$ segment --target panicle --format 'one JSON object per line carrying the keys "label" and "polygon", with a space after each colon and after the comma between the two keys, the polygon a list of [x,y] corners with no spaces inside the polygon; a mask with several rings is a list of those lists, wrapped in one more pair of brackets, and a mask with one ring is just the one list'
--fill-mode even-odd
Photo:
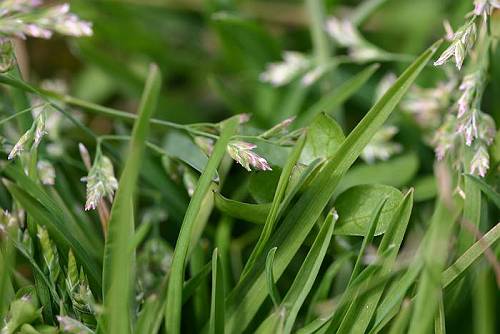
{"label": "panicle", "polygon": [[252,171],[251,166],[256,170],[261,170],[265,171],[272,170],[266,159],[260,156],[253,151],[257,146],[251,143],[240,141],[231,141],[227,146],[227,152],[231,157],[248,171]]}
{"label": "panicle", "polygon": [[87,197],[85,206],[85,210],[89,210],[96,209],[101,200],[106,197],[111,201],[112,201],[115,192],[118,187],[118,182],[114,174],[113,166],[110,159],[99,152],[97,152],[96,157],[87,177],[82,178],[83,181],[87,183]]}

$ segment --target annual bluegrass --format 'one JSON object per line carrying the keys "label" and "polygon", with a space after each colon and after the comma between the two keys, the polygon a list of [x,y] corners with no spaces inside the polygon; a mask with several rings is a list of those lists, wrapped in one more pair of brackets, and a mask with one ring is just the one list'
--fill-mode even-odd
{"label": "annual bluegrass", "polygon": [[125,1],[73,1],[69,4],[31,0],[3,0],[0,5],[0,334],[187,333],[498,333],[498,290],[500,286],[500,192],[500,137],[496,129],[500,116],[496,94],[499,90],[500,3],[496,0],[418,1],[366,0],[349,9],[347,1]]}

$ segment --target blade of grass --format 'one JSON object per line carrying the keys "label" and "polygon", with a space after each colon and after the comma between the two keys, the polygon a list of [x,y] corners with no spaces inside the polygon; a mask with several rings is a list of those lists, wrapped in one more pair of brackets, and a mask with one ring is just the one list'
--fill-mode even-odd
{"label": "blade of grass", "polygon": [[411,302],[407,299],[405,303],[404,301],[398,315],[392,325],[390,329],[389,334],[396,334],[405,333],[410,319],[411,314],[412,306]]}
{"label": "blade of grass", "polygon": [[483,253],[500,239],[500,223],[498,223],[484,235],[481,239],[477,241],[461,256],[450,266],[443,272],[442,277],[442,281],[443,287],[447,287],[453,282],[464,274],[464,273]]}
{"label": "blade of grass", "polygon": [[[413,200],[413,190],[410,190],[404,197],[392,219],[386,232],[383,237],[376,255],[383,258],[381,274],[385,274],[391,271],[406,231],[412,210]],[[365,332],[376,310],[380,299],[383,293],[385,286],[381,286],[380,289],[374,291],[368,296],[359,300],[356,306],[348,311],[338,332],[341,333],[346,332],[361,333]],[[383,256],[389,252],[387,256]]]}
{"label": "blade of grass", "polygon": [[466,180],[470,180],[475,183],[488,198],[500,209],[500,194],[499,194],[489,185],[484,181],[476,176],[472,175],[465,175],[466,179]]}
{"label": "blade of grass", "polygon": [[452,218],[451,208],[446,207],[442,200],[438,200],[434,214],[428,232],[429,236],[425,241],[425,250],[422,255],[423,257],[424,267],[417,289],[414,311],[410,322],[409,333],[413,334],[422,333],[426,333],[431,329],[434,317],[438,309],[438,302],[441,291],[442,272],[448,255],[447,251],[449,238],[454,220]]}
{"label": "blade of grass", "polygon": [[[209,319],[210,313],[209,315],[210,310],[206,307],[210,304],[209,286],[207,280],[200,280],[198,283],[196,288],[193,292],[192,301],[193,307],[192,324],[195,330],[199,330]],[[197,242],[192,251],[189,262],[189,269],[192,277],[195,277],[203,270],[205,261],[205,251],[201,244]]]}
{"label": "blade of grass", "polygon": [[388,198],[383,198],[385,199],[380,200],[373,212],[370,219],[369,226],[369,230],[367,234],[364,238],[354,265],[351,276],[349,280],[348,284],[349,286],[357,276],[361,270],[362,262],[363,258],[365,255],[366,247],[372,242],[378,222],[380,218],[380,215],[385,204]]}
{"label": "blade of grass", "polygon": [[443,297],[442,294],[439,298],[438,305],[438,311],[435,318],[434,325],[434,330],[435,334],[446,334],[445,318]]}
{"label": "blade of grass", "polygon": [[310,107],[304,111],[304,113],[300,114],[294,122],[294,127],[298,128],[309,124],[315,116],[324,111],[330,111],[334,110],[341,105],[362,87],[366,83],[379,67],[379,64],[374,64],[361,71],[348,80],[328,94],[324,96],[318,101]]}
{"label": "blade of grass", "polygon": [[273,271],[274,258],[277,247],[272,247],[269,251],[266,258],[266,271],[267,285],[268,291],[275,308],[278,308],[281,303],[281,298],[275,282]]}
{"label": "blade of grass", "polygon": [[62,247],[63,250],[70,248],[73,250],[78,260],[84,267],[92,287],[97,296],[100,296],[101,286],[101,274],[100,265],[96,259],[91,256],[92,252],[83,246],[77,235],[73,234],[69,228],[65,225],[60,225],[60,222],[51,215],[50,212],[35,199],[18,186],[5,180],[4,183],[11,194],[22,206],[28,213],[37,218],[36,222],[41,225],[47,228],[51,237],[57,243],[58,247]]}
{"label": "blade of grass", "polygon": [[157,65],[151,65],[139,108],[138,118],[133,128],[129,149],[124,167],[110,214],[108,236],[105,246],[103,269],[103,296],[104,312],[102,322],[104,332],[114,334],[130,333],[130,317],[131,295],[133,286],[134,264],[133,254],[129,242],[134,236],[133,199],[143,155],[149,127],[149,120],[156,107],[161,85],[161,77]]}
{"label": "blade of grass", "polygon": [[323,276],[321,281],[314,293],[309,304],[308,310],[306,315],[305,324],[310,323],[313,318],[314,308],[318,301],[327,299],[333,282],[334,278],[345,263],[353,257],[354,253],[347,253],[339,258],[331,264]]}
{"label": "blade of grass", "polygon": [[256,260],[263,252],[263,250],[271,235],[275,228],[279,212],[280,206],[285,195],[285,193],[292,171],[300,156],[305,143],[306,136],[302,135],[297,142],[293,150],[290,154],[280,176],[276,190],[271,207],[261,234],[243,270],[242,277],[243,277],[247,274],[254,264]]}
{"label": "blade of grass", "polygon": [[212,283],[211,306],[210,311],[209,334],[223,334],[224,332],[224,287],[224,282],[222,272],[222,267],[218,253],[217,247],[213,252],[212,261]]}
{"label": "blade of grass", "polygon": [[[281,329],[280,333],[289,333],[291,332],[298,313],[304,301],[313,285],[331,240],[336,220],[336,212],[330,212],[322,225],[321,229],[300,268],[291,286],[283,300],[273,313],[262,323],[258,330],[261,333],[268,333],[277,328]],[[283,326],[279,325],[283,321]]]}
{"label": "blade of grass", "polygon": [[205,169],[201,175],[191,201],[189,205],[183,221],[174,252],[171,269],[165,312],[166,329],[171,334],[175,334],[180,333],[180,325],[182,302],[182,289],[186,259],[189,247],[193,226],[200,210],[202,201],[209,189],[213,177],[217,168],[225,153],[226,147],[233,134],[235,133],[238,123],[238,117],[233,117],[224,123],[222,132],[216,144]]}
{"label": "blade of grass", "polygon": [[[396,82],[373,107],[349,135],[333,157],[328,160],[313,182],[302,195],[294,206],[287,214],[283,222],[271,239],[269,245],[279,246],[276,254],[275,273],[277,278],[279,278],[317,220],[343,175],[357,158],[365,146],[391,113],[421,71],[434,53],[440,42],[438,42],[422,54],[400,77]],[[265,259],[260,258],[254,269],[245,279],[241,280],[226,300],[226,329],[229,333],[244,330],[260,307],[266,296],[265,290],[264,265]]]}

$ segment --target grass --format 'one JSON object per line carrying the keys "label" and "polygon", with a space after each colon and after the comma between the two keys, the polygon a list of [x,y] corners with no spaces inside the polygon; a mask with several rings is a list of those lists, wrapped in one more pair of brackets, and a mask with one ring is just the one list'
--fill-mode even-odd
{"label": "grass", "polygon": [[[0,15],[0,66],[6,66],[0,78],[0,334],[245,333],[496,333],[500,268],[499,177],[500,137],[497,131],[500,112],[495,100],[500,74],[495,40],[500,30],[498,9],[484,20],[469,16],[478,32],[476,41],[463,40],[464,54],[453,55],[446,71],[432,65],[441,51],[457,42],[439,40],[441,20],[450,19],[454,29],[465,23],[464,14],[473,9],[471,1],[407,1],[365,0],[344,15],[341,6],[353,6],[347,1],[247,1],[244,5],[231,1],[184,2],[138,1],[79,1],[71,1],[71,11],[93,23],[93,37],[17,40],[15,53],[7,48],[12,37],[4,27],[9,14]],[[466,116],[473,113],[478,135],[466,145]],[[45,14],[30,8],[26,21]],[[459,83],[471,76],[475,80],[470,89]],[[460,71],[452,63],[462,56],[465,64]],[[467,98],[469,108],[460,116],[457,112]],[[444,159],[435,158],[441,145],[445,145]],[[66,81],[45,80],[61,75]],[[281,13],[277,19],[267,12]]]}

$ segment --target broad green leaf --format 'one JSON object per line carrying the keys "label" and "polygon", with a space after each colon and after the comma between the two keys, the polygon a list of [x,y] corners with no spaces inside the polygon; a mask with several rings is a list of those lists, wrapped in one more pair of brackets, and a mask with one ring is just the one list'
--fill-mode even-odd
{"label": "broad green leaf", "polygon": [[345,176],[341,181],[336,191],[339,194],[350,187],[361,184],[383,184],[399,188],[409,183],[418,171],[419,163],[418,156],[414,153],[408,153],[403,155],[395,157],[387,161],[379,162],[372,164],[362,164],[356,165],[347,172]]}
{"label": "broad green leaf", "polygon": [[[253,199],[258,203],[268,203],[270,204],[273,200],[276,191],[275,190],[278,184],[282,170],[281,168],[273,167],[273,171],[261,171],[253,172],[249,177],[248,190]],[[265,223],[265,217],[264,220]]]}
{"label": "broad green leaf", "polygon": [[103,268],[103,282],[104,314],[101,320],[102,330],[106,333],[116,334],[121,333],[130,333],[130,311],[134,274],[134,267],[133,252],[128,242],[134,238],[134,220],[133,199],[140,170],[149,128],[149,120],[156,107],[161,85],[161,76],[157,65],[151,65],[139,108],[139,117],[134,125],[125,164],[111,210],[108,226],[108,236],[106,241]]}
{"label": "broad green leaf", "polygon": [[217,168],[225,153],[226,147],[236,130],[238,123],[238,117],[233,117],[224,123],[222,132],[205,169],[201,175],[183,221],[174,252],[171,269],[168,287],[167,302],[165,309],[165,315],[166,327],[170,334],[180,333],[180,326],[182,302],[182,290],[184,275],[184,271],[190,243],[192,231],[201,208],[202,202],[209,189]]}
{"label": "broad green leaf", "polygon": [[276,286],[276,282],[274,278],[273,270],[274,258],[277,247],[275,247],[270,249],[267,255],[266,262],[266,268],[267,288],[270,296],[276,309],[281,303],[281,298],[278,290]]}
{"label": "broad green leaf", "polygon": [[271,208],[271,203],[258,204],[246,203],[231,200],[233,199],[226,198],[217,192],[214,193],[215,199],[215,205],[219,210],[233,218],[240,219],[249,222],[259,224],[264,224]]}
{"label": "broad green leaf", "polygon": [[334,233],[340,235],[357,235],[364,236],[368,233],[370,226],[370,219],[381,198],[388,198],[382,210],[380,221],[374,235],[379,235],[385,232],[388,226],[390,219],[393,215],[403,197],[400,191],[393,187],[382,185],[358,185],[347,190],[338,197],[335,202],[335,206],[339,215],[339,219],[336,229]]}
{"label": "broad green leaf", "polygon": [[345,137],[341,128],[334,119],[324,113],[319,113],[308,127],[306,141],[299,160],[302,163],[308,165],[318,158],[326,159],[333,156],[336,151],[344,141]]}
{"label": "broad green leaf", "polygon": [[212,283],[211,306],[210,313],[209,330],[209,334],[224,334],[224,283],[222,271],[222,267],[218,253],[216,248],[213,253],[212,260]]}
{"label": "broad green leaf", "polygon": [[328,94],[323,97],[298,117],[294,125],[298,127],[307,125],[316,116],[322,112],[328,113],[340,106],[363,86],[379,67],[379,64],[374,64],[361,71]]}
{"label": "broad green leaf", "polygon": [[[274,246],[278,246],[275,261],[275,274],[278,279],[292,259],[323,211],[344,174],[359,156],[363,149],[389,116],[434,53],[440,43],[436,43],[417,58],[367,114],[345,140],[333,157],[329,159],[311,184],[300,197],[295,205],[288,210],[283,222],[269,241],[266,251]],[[245,278],[241,280],[226,299],[226,330],[230,333],[242,331],[246,328],[266,298],[264,265],[265,259],[261,257],[257,260],[255,267]]]}

